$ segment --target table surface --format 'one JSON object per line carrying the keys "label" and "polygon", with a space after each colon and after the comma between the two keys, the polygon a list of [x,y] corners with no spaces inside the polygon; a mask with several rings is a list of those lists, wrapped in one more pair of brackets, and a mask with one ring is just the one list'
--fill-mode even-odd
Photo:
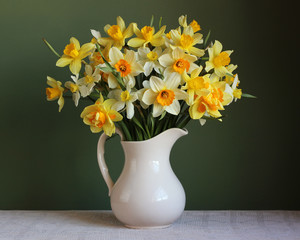
{"label": "table surface", "polygon": [[163,229],[151,229],[145,230],[125,228],[114,216],[112,211],[15,211],[0,210],[0,239],[3,240],[70,240],[176,240],[204,240],[208,239],[221,240],[281,240],[300,240],[300,211],[185,211],[181,217],[170,227]]}

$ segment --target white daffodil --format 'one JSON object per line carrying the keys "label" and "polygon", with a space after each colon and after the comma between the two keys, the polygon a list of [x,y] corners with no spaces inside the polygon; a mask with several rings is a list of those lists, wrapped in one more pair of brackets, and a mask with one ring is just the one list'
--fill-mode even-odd
{"label": "white daffodil", "polygon": [[142,48],[144,47],[140,47],[138,50],[139,61],[137,62],[140,63],[144,68],[144,72],[145,76],[149,76],[153,69],[158,73],[160,73],[160,69],[162,71],[163,68],[159,62],[158,59],[161,55],[162,54],[162,50],[161,47],[157,47],[152,50],[152,52],[148,47]]}
{"label": "white daffodil", "polygon": [[167,76],[171,74],[171,73],[175,73],[179,76],[181,76],[184,72],[191,73],[191,72],[199,67],[198,65],[194,63],[197,59],[197,57],[192,55],[186,54],[183,49],[176,47],[172,52],[168,52],[159,57],[159,61],[162,66],[165,67],[164,75]]}
{"label": "white daffodil", "polygon": [[[110,63],[120,74],[124,81],[126,86],[129,88],[131,88],[135,86],[135,76],[139,75],[140,73],[144,71],[142,65],[137,62],[136,55],[134,51],[130,50],[126,51],[125,55],[117,48],[116,47],[112,47],[109,52],[109,55]],[[109,87],[113,89],[119,87],[118,81],[117,80],[112,73],[109,73],[108,79],[108,83]]]}
{"label": "white daffodil", "polygon": [[65,87],[69,89],[72,93],[72,98],[74,102],[76,107],[77,107],[79,102],[80,96],[80,91],[78,83],[78,74],[74,76],[72,75],[71,77],[73,81],[74,82],[68,81],[65,83]]}
{"label": "white daffodil", "polygon": [[187,98],[187,93],[184,91],[177,88],[180,84],[180,77],[177,73],[173,73],[165,77],[165,81],[157,77],[153,76],[150,79],[150,89],[146,90],[143,96],[142,100],[145,104],[149,105],[153,105],[153,117],[157,117],[161,115],[165,111],[169,113],[174,115],[178,115],[180,111],[180,104],[178,100],[182,100]]}
{"label": "white daffodil", "polygon": [[96,83],[100,81],[101,77],[99,68],[96,68],[93,72],[93,68],[89,65],[86,65],[85,68],[85,77],[79,79],[77,83],[78,83],[80,92],[82,97],[85,97],[89,95],[93,90],[93,88],[96,84]]}
{"label": "white daffodil", "polygon": [[242,89],[238,89],[237,86],[238,86],[240,82],[238,78],[238,74],[235,74],[234,80],[230,89],[231,89],[230,92],[231,92],[233,96],[233,99],[236,103],[237,99],[241,99],[242,91]]}
{"label": "white daffodil", "polygon": [[97,41],[100,40],[101,36],[101,33],[100,32],[93,29],[90,29],[92,35]]}
{"label": "white daffodil", "polygon": [[137,92],[131,92],[131,90],[130,88],[126,88],[128,89],[124,91],[120,89],[116,89],[109,92],[108,96],[109,98],[117,100],[112,106],[112,109],[119,111],[126,107],[127,118],[130,119],[134,116],[134,107],[133,102],[134,102],[138,99],[138,95]]}

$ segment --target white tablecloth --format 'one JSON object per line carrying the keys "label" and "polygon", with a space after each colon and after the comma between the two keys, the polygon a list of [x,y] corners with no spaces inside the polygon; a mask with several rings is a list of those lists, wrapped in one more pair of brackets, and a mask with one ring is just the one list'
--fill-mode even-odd
{"label": "white tablecloth", "polygon": [[163,229],[137,230],[125,228],[113,215],[111,211],[0,211],[0,239],[5,240],[117,240],[211,240],[270,240],[300,240],[300,211],[185,211],[179,220],[174,223],[171,227]]}

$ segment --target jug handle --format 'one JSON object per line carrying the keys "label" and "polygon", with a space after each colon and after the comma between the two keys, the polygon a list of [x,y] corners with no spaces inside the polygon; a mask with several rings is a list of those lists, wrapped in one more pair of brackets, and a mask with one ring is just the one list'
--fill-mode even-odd
{"label": "jug handle", "polygon": [[[100,136],[97,147],[97,154],[98,164],[101,172],[109,191],[109,197],[111,194],[111,192],[114,185],[114,183],[111,178],[109,173],[108,168],[106,164],[104,156],[105,148],[104,148],[106,140],[107,140],[108,136],[104,133]],[[124,139],[123,134],[120,130],[116,128],[116,133],[121,137],[121,141]]]}

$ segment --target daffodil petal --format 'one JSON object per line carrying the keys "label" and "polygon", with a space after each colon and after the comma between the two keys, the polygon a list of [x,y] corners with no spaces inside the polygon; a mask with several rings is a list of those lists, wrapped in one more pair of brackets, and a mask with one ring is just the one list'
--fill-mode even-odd
{"label": "daffodil petal", "polygon": [[169,113],[173,115],[178,115],[180,111],[180,105],[179,101],[175,99],[171,105],[165,107],[165,110]]}
{"label": "daffodil petal", "polygon": [[[165,85],[167,89],[176,89],[179,85],[180,84],[181,76],[175,72],[171,74],[163,81],[165,81]],[[151,85],[151,82],[150,83]]]}
{"label": "daffodil petal", "polygon": [[185,91],[178,89],[174,89],[173,91],[175,94],[175,98],[178,100],[183,100],[187,99],[188,95]]}
{"label": "daffodil petal", "polygon": [[118,16],[117,19],[117,24],[120,28],[121,32],[125,31],[125,23],[123,19],[121,18],[123,17]]}
{"label": "daffodil petal", "polygon": [[127,28],[123,33],[123,37],[125,38],[129,38],[130,37],[134,34],[133,27],[133,23],[130,23],[130,24]]}
{"label": "daffodil petal", "polygon": [[146,62],[144,66],[144,70],[146,70],[144,72],[145,76],[149,76],[152,71],[154,67],[154,63],[151,61],[147,62]]}
{"label": "daffodil petal", "polygon": [[213,46],[213,52],[214,56],[216,56],[220,54],[222,50],[222,48],[223,48],[221,43],[217,40],[215,40],[215,42]]}
{"label": "daffodil petal", "polygon": [[70,64],[73,60],[74,59],[68,56],[64,55],[59,59],[58,60],[56,63],[56,66],[60,67],[64,67]]}
{"label": "daffodil petal", "polygon": [[79,50],[80,48],[80,44],[78,40],[74,37],[71,37],[70,39],[70,43],[73,43],[74,44],[76,49]]}
{"label": "daffodil petal", "polygon": [[165,40],[163,37],[159,37],[155,38],[153,37],[150,42],[153,46],[158,47],[163,45],[164,44]]}
{"label": "daffodil petal", "polygon": [[164,109],[162,105],[155,103],[154,102],[153,109],[153,117],[157,117],[161,115],[164,111]]}
{"label": "daffodil petal", "polygon": [[189,53],[198,57],[202,57],[205,53],[206,52],[202,49],[196,48],[197,47],[193,47],[189,48]]}
{"label": "daffodil petal", "polygon": [[126,108],[127,118],[130,119],[134,116],[134,106],[132,102],[127,102],[126,104]]}
{"label": "daffodil petal", "polygon": [[163,55],[158,58],[160,59],[158,59],[160,64],[165,67],[167,67],[173,64],[174,63],[174,59],[172,58],[171,54],[163,54]]}
{"label": "daffodil petal", "polygon": [[111,64],[114,65],[121,59],[123,59],[123,55],[121,51],[117,48],[116,47],[112,47],[109,52],[109,59],[111,60]]}
{"label": "daffodil petal", "polygon": [[70,71],[74,74],[79,74],[81,67],[81,59],[79,58],[74,59],[72,62],[71,61],[69,68],[70,66]]}
{"label": "daffodil petal", "polygon": [[128,45],[132,47],[136,47],[134,48],[141,47],[146,41],[146,40],[139,38],[133,38],[129,40]]}
{"label": "daffodil petal", "polygon": [[151,76],[150,80],[150,84],[151,88],[154,92],[158,92],[164,88],[165,84],[165,82],[159,78],[154,76]]}
{"label": "daffodil petal", "polygon": [[149,90],[146,90],[142,98],[142,100],[145,104],[150,105],[154,103],[156,99],[157,95],[158,94],[152,91],[154,90],[150,89],[147,89]]}
{"label": "daffodil petal", "polygon": [[87,43],[83,45],[79,51],[79,55],[81,59],[82,59],[86,57],[91,54],[91,49],[92,51],[95,47],[95,44],[91,43]]}
{"label": "daffodil petal", "polygon": [[135,63],[135,52],[131,50],[129,50],[130,51],[127,51],[125,56],[124,59],[131,65],[134,61]]}

